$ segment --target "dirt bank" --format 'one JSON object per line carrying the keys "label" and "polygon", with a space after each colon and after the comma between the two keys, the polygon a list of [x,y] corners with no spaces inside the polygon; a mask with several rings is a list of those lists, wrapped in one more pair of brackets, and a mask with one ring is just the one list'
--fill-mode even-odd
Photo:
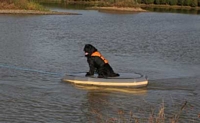
{"label": "dirt bank", "polygon": [[118,11],[122,11],[127,12],[125,11],[130,12],[143,12],[147,11],[139,7],[90,7],[87,9],[101,10],[105,10]]}
{"label": "dirt bank", "polygon": [[50,11],[44,11],[30,10],[0,10],[0,14],[24,14],[39,15],[81,15],[77,13],[62,12]]}

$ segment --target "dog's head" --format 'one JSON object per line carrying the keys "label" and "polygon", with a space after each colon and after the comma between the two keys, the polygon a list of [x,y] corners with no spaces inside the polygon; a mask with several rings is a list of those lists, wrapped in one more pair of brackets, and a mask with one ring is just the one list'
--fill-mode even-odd
{"label": "dog's head", "polygon": [[96,51],[98,50],[93,46],[90,44],[86,44],[83,51],[85,52],[85,56],[89,56]]}

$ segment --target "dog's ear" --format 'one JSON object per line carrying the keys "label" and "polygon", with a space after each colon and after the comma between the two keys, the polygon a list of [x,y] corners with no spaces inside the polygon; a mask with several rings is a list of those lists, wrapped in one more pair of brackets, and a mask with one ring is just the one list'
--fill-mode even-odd
{"label": "dog's ear", "polygon": [[85,44],[85,46],[83,50],[83,51],[87,52],[91,51],[90,50],[91,45],[89,44]]}
{"label": "dog's ear", "polygon": [[84,48],[84,52],[86,52],[90,55],[94,52],[98,50],[94,47],[94,46],[90,44],[86,44]]}
{"label": "dog's ear", "polygon": [[94,46],[90,44],[86,44],[85,47],[85,48],[89,49],[96,48]]}

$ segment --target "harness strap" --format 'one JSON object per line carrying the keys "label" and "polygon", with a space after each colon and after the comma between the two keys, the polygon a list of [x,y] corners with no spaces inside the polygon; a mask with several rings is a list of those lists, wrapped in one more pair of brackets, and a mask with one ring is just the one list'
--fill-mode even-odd
{"label": "harness strap", "polygon": [[100,54],[101,53],[97,51],[91,54],[93,55],[90,56],[97,56],[101,58],[104,62],[104,63],[108,63],[108,60],[107,60]]}

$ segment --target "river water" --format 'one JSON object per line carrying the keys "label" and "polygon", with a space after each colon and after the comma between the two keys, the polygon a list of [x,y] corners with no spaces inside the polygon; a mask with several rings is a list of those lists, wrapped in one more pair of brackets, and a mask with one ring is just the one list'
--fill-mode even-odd
{"label": "river water", "polygon": [[[52,123],[81,122],[129,122],[130,119],[134,120],[139,119],[140,122],[145,123],[151,119],[150,116],[158,117],[159,110],[164,106],[165,122],[168,122],[176,116],[177,120],[182,123],[198,123],[200,120],[199,116],[200,112],[200,26],[200,16],[191,14],[163,13],[151,12],[122,14],[114,13],[100,12],[93,10],[72,10],[61,8],[53,8],[53,10],[79,13],[83,15],[0,15],[0,117],[0,123],[9,123],[13,122],[18,123],[27,122],[25,123],[46,122]],[[149,83],[148,87],[140,90],[90,87],[81,87],[72,85],[61,80],[65,73],[76,72],[84,72],[88,71],[88,66],[83,52],[83,48],[85,43],[91,43],[108,59],[115,72],[138,72],[147,75],[149,79]]]}

